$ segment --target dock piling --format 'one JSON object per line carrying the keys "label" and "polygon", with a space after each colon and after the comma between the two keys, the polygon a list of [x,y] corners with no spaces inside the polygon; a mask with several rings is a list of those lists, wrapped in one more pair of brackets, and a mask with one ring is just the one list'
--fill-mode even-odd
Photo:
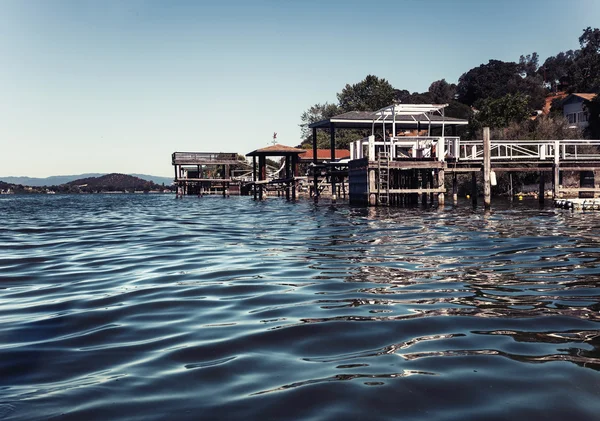
{"label": "dock piling", "polygon": [[491,205],[491,181],[490,177],[491,171],[491,150],[490,131],[490,127],[483,127],[483,155],[484,195],[484,209],[490,209]]}

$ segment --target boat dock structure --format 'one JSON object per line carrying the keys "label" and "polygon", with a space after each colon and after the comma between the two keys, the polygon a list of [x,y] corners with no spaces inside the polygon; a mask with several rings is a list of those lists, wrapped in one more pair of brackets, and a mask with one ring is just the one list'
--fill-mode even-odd
{"label": "boat dock structure", "polygon": [[[471,194],[473,202],[477,200],[477,175],[483,172],[484,205],[489,208],[491,197],[491,186],[497,172],[540,172],[540,201],[544,201],[546,180],[552,180],[553,197],[558,198],[563,194],[593,195],[600,192],[594,182],[594,171],[600,169],[600,140],[491,140],[489,128],[484,128],[483,140],[462,140],[456,135],[458,126],[469,124],[466,120],[445,117],[444,109],[448,104],[395,104],[373,112],[349,112],[310,125],[313,131],[313,150],[316,149],[317,129],[329,130],[331,150],[333,158],[336,142],[336,129],[363,129],[370,128],[371,134],[350,144],[351,158],[346,162],[332,159],[326,164],[314,163],[312,176],[314,188],[318,193],[319,175],[325,173],[332,183],[332,200],[336,200],[336,184],[341,174],[348,173],[351,203],[370,205],[394,205],[435,202],[443,206],[447,192],[446,179],[451,178],[453,200],[456,201],[458,192],[457,175],[462,173],[471,174]],[[580,173],[580,186],[576,188],[563,188],[560,181],[563,171],[576,171]],[[416,130],[416,135],[405,135]]]}
{"label": "boat dock structure", "polygon": [[238,159],[236,153],[189,152],[174,152],[172,155],[172,163],[175,175],[174,181],[177,186],[177,197],[188,195],[221,194],[228,197],[232,190],[236,193],[241,192],[241,185],[240,178],[234,178],[236,168],[247,166],[245,162]]}
{"label": "boat dock structure", "polygon": [[[444,116],[447,104],[394,104],[374,112],[356,110],[308,125],[312,130],[312,151],[277,144],[252,151],[245,156],[252,157],[252,166],[234,153],[174,152],[172,158],[179,195],[200,195],[212,192],[227,195],[231,193],[252,194],[255,199],[261,200],[274,191],[290,200],[296,200],[298,191],[309,186],[308,193],[317,202],[321,196],[334,201],[347,197],[352,204],[375,206],[393,206],[413,204],[434,204],[443,205],[449,192],[456,203],[458,196],[458,176],[463,173],[471,176],[471,198],[476,205],[478,193],[478,179],[483,179],[484,206],[490,207],[492,186],[498,173],[539,172],[539,201],[544,201],[546,182],[551,182],[553,199],[557,200],[566,195],[593,198],[600,190],[595,183],[594,172],[600,169],[600,140],[512,140],[490,139],[490,128],[484,128],[482,140],[462,140],[457,134],[459,126],[467,126],[468,121]],[[350,142],[350,151],[336,150],[336,132],[351,129],[357,140]],[[578,172],[581,180],[578,187],[564,187],[561,180],[564,172]],[[330,149],[326,151],[317,148],[317,130],[327,130],[330,140]],[[299,164],[308,168],[303,174],[299,174]],[[281,161],[273,161],[270,157],[280,157]]]}

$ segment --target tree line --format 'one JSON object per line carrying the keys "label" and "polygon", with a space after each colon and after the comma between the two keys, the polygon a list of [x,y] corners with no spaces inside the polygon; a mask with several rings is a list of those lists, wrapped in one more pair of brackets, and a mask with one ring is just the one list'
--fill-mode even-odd
{"label": "tree line", "polygon": [[[557,91],[595,93],[600,93],[600,29],[587,27],[579,38],[580,49],[558,53],[548,58],[540,65],[537,52],[520,56],[518,62],[506,62],[493,59],[462,74],[457,84],[449,83],[444,79],[432,82],[427,92],[419,93],[393,87],[386,79],[371,75],[356,84],[346,84],[337,95],[337,103],[316,103],[301,114],[301,125],[302,147],[310,148],[312,144],[312,132],[307,125],[350,111],[374,111],[394,103],[422,103],[449,104],[445,111],[446,116],[470,120],[468,125],[459,135],[468,139],[480,137],[481,127],[488,126],[506,136],[516,133],[523,138],[539,139],[543,136],[563,136],[575,137],[583,135],[566,131],[566,122],[562,116],[562,107],[559,100],[553,101],[551,115],[531,120],[544,106],[546,97]],[[585,102],[589,112],[589,126],[583,136],[600,139],[600,95],[593,100]],[[337,147],[347,148],[350,141],[366,134],[355,130],[344,130],[336,133]],[[326,130],[319,130],[317,142],[319,148],[329,148],[329,137]]]}

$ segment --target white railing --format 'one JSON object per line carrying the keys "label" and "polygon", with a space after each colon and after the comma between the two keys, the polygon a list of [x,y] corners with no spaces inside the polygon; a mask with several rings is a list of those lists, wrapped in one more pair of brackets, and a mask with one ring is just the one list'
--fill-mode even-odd
{"label": "white railing", "polygon": [[350,143],[351,159],[367,158],[370,160],[375,160],[380,152],[388,152],[390,159],[413,158],[435,158],[439,160],[444,160],[448,157],[457,157],[460,141],[459,137],[406,136],[392,137],[388,138],[384,141],[379,140],[375,141],[375,136],[370,136]]}
{"label": "white railing", "polygon": [[[351,159],[367,158],[372,161],[376,160],[379,152],[388,152],[391,160],[406,158],[435,158],[441,161],[452,158],[462,161],[483,161],[483,140],[462,140],[458,137],[428,137],[422,136],[389,138],[384,141],[375,141],[374,135],[350,143]],[[547,160],[551,161],[600,160],[600,140],[491,140],[491,160],[513,161],[542,161]]]}
{"label": "white railing", "polygon": [[[552,160],[600,160],[600,140],[491,140],[491,147],[490,152],[492,160],[531,160],[535,161]],[[463,161],[483,161],[483,140],[460,141],[458,160]]]}

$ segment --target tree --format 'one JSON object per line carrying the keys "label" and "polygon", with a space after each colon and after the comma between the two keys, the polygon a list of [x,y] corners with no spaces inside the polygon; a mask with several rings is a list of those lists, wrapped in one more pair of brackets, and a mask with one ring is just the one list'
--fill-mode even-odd
{"label": "tree", "polygon": [[374,111],[387,106],[395,102],[397,90],[385,79],[377,77],[373,75],[368,75],[364,80],[353,85],[347,84],[337,96],[339,102],[339,106],[343,112],[352,111]]}
{"label": "tree", "polygon": [[428,91],[431,97],[433,103],[437,104],[441,104],[448,103],[454,99],[456,92],[456,84],[450,84],[444,79],[440,80],[436,81],[431,84]]}
{"label": "tree", "polygon": [[488,98],[482,101],[478,112],[473,117],[470,122],[470,137],[479,137],[480,132],[483,127],[498,128],[508,127],[512,123],[520,123],[528,119],[530,114],[527,99],[523,94],[508,94],[498,99],[492,98]]}
{"label": "tree", "polygon": [[518,73],[518,65],[513,62],[505,62],[497,60],[489,60],[488,64],[483,64],[470,70],[462,75],[457,86],[457,99],[461,102],[471,106],[481,100],[489,98],[499,98],[507,94],[506,90],[509,83]]}
{"label": "tree", "polygon": [[312,106],[301,115],[301,119],[302,123],[300,124],[302,139],[312,139],[312,130],[308,126],[313,123],[327,119],[342,113],[338,105],[325,102],[324,104],[316,104]]}
{"label": "tree", "polygon": [[586,134],[588,138],[595,139],[600,139],[600,93],[591,101],[586,101],[585,104],[589,114],[588,121],[589,125],[586,129]]}
{"label": "tree", "polygon": [[528,106],[532,109],[540,109],[544,106],[545,91],[543,87],[543,78],[534,71],[537,66],[537,52],[523,58],[521,64],[491,60],[487,64],[471,69],[460,77],[457,89],[457,99],[461,102],[471,106],[479,107],[482,101],[489,98],[496,99],[503,97],[509,94],[524,94],[527,98]]}
{"label": "tree", "polygon": [[581,48],[576,54],[573,64],[570,66],[568,74],[571,84],[569,90],[572,92],[600,92],[600,29],[588,27],[580,37],[579,40]]}
{"label": "tree", "polygon": [[519,60],[519,64],[518,66],[520,73],[523,78],[535,76],[537,73],[539,61],[539,57],[536,51],[526,56],[521,55]]}
{"label": "tree", "polygon": [[556,92],[561,89],[568,87],[569,81],[568,77],[569,69],[573,64],[575,57],[575,53],[572,49],[565,52],[561,52],[554,56],[548,57],[541,67],[538,69],[538,73],[543,79],[545,84],[549,87],[551,91]]}

